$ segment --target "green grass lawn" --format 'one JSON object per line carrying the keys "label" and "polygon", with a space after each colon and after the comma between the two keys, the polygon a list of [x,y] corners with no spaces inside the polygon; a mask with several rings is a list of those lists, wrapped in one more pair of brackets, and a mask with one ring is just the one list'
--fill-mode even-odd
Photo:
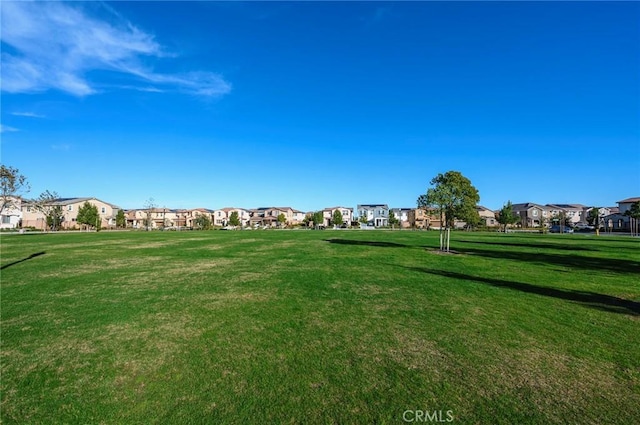
{"label": "green grass lawn", "polygon": [[577,424],[636,423],[640,417],[640,241],[625,237],[452,233],[452,247],[458,254],[435,253],[439,238],[436,232],[388,231],[299,231],[132,232],[1,236],[1,423],[93,423],[336,424],[403,423],[403,418],[416,420],[415,411],[451,411],[453,423],[530,424],[565,423]]}

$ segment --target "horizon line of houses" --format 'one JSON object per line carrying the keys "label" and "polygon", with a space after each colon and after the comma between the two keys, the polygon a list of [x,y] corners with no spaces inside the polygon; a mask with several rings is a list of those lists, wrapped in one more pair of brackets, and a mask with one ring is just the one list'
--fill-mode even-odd
{"label": "horizon line of houses", "polygon": [[[290,207],[275,207],[271,206],[250,209],[234,207],[215,209],[202,208],[184,209],[158,208],[160,207],[123,210],[127,228],[194,228],[199,216],[208,216],[213,226],[220,227],[228,226],[231,213],[237,213],[241,227],[276,227],[280,225],[294,226],[303,224],[307,215],[316,211],[306,212]],[[398,221],[398,226],[402,228],[439,228],[441,224],[440,218],[432,211],[416,208],[391,208],[386,204],[359,204],[356,209],[340,206],[328,207],[321,210],[323,214],[323,226],[332,226],[334,211],[340,211],[345,226],[350,227],[358,221],[372,227],[389,227],[390,211]],[[581,204],[540,204],[529,202],[512,204],[513,212],[520,217],[520,227],[537,227],[548,226],[552,218],[557,217],[561,214],[574,225],[587,223],[587,218],[592,208]],[[50,205],[61,206],[63,215],[62,228],[71,229],[78,227],[77,218],[78,211],[85,202],[97,206],[101,228],[116,228],[116,216],[121,207],[93,197],[81,198],[58,198]],[[34,201],[23,201],[19,198],[15,198],[11,206],[1,211],[0,228],[4,229],[19,228],[33,228],[43,230],[47,228],[45,215],[34,207]],[[632,197],[617,202],[618,207],[599,207],[599,215],[606,227],[616,231],[624,231],[630,228],[629,216],[624,215],[634,202],[640,202],[640,197]],[[479,205],[476,208],[484,226],[489,227],[499,227],[496,217],[497,212]],[[462,221],[455,221],[454,227],[462,228],[467,224]],[[284,215],[284,222],[280,223],[277,218]]]}

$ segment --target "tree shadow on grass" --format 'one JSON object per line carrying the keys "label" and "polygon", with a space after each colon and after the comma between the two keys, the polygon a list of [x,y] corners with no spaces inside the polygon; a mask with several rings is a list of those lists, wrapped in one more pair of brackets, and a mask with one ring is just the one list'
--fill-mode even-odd
{"label": "tree shadow on grass", "polygon": [[46,254],[46,251],[41,251],[43,252],[39,252],[32,254],[29,256],[20,260],[15,261],[7,264],[0,267],[0,270],[3,270],[17,264],[24,262],[42,255]]}
{"label": "tree shadow on grass", "polygon": [[631,260],[616,258],[604,258],[590,257],[570,254],[566,254],[538,252],[533,253],[513,250],[496,250],[469,248],[464,248],[461,251],[471,255],[476,255],[490,258],[514,260],[540,264],[549,264],[559,266],[569,267],[581,270],[594,270],[628,274],[634,274],[640,276],[640,262]]}
{"label": "tree shadow on grass", "polygon": [[408,245],[390,242],[380,241],[365,241],[359,240],[337,239],[325,239],[324,241],[335,244],[350,245],[370,246],[381,247],[405,248],[409,246]]}
{"label": "tree shadow on grass", "polygon": [[593,248],[571,245],[565,245],[541,242],[522,242],[522,243],[510,241],[504,241],[496,239],[495,241],[481,241],[461,240],[458,242],[464,243],[477,244],[495,246],[499,246],[520,247],[525,248],[548,249],[553,249],[575,251],[599,251]]}
{"label": "tree shadow on grass", "polygon": [[422,267],[410,267],[400,266],[406,269],[454,279],[472,281],[492,286],[511,289],[523,292],[560,299],[575,302],[588,307],[615,313],[635,315],[640,315],[640,303],[608,295],[585,291],[562,290],[554,288],[541,286],[525,283],[475,276],[454,272],[438,270],[433,270]]}
{"label": "tree shadow on grass", "polygon": [[[581,247],[575,248],[543,243],[523,244],[513,242],[499,243],[463,240],[459,242],[482,244],[498,247],[502,245],[506,247],[528,247],[561,249],[569,253],[525,252],[512,249],[500,250],[473,248],[461,248],[455,253],[474,255],[490,258],[514,260],[537,264],[551,265],[574,268],[580,270],[591,270],[640,275],[640,262],[632,260],[613,258],[602,258],[577,255],[570,253],[574,251],[586,251],[591,249]],[[380,247],[403,248],[419,248],[432,249],[435,247],[421,246],[415,246],[398,243],[382,241],[373,241],[342,239],[327,239],[323,241],[335,244],[347,245]]]}

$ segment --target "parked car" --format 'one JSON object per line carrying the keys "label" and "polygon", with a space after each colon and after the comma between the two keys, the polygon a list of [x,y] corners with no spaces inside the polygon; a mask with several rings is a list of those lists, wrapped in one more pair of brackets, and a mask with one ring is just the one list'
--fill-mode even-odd
{"label": "parked car", "polygon": [[587,232],[591,230],[595,230],[596,228],[585,223],[579,223],[577,224],[576,225],[575,230],[579,232]]}
{"label": "parked car", "polygon": [[552,233],[573,233],[574,231],[571,227],[567,226],[564,226],[562,227],[558,225],[554,225],[550,227],[549,232]]}
{"label": "parked car", "polygon": [[595,227],[584,223],[578,223],[577,225],[576,223],[575,229],[581,231],[595,230]]}

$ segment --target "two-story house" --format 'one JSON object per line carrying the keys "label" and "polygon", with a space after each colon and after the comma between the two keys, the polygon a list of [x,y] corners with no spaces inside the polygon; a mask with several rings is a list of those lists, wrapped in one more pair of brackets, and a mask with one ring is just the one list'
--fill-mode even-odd
{"label": "two-story house", "polygon": [[413,228],[426,229],[429,227],[429,218],[428,214],[426,210],[422,208],[414,208],[409,211],[408,216],[409,225]]}
{"label": "two-story house", "polygon": [[302,224],[305,218],[306,214],[305,212],[296,209],[292,209],[293,213],[292,225],[293,224]]}
{"label": "two-story house", "polygon": [[551,218],[557,217],[563,214],[569,221],[573,225],[581,222],[584,223],[586,222],[586,217],[584,212],[587,207],[581,204],[547,204],[546,208],[551,211]]}
{"label": "two-story house", "polygon": [[628,211],[629,211],[632,205],[637,202],[640,202],[640,197],[632,197],[617,202],[620,214],[624,214]]}
{"label": "two-story house", "polygon": [[408,216],[409,226],[412,228],[422,229],[426,229],[430,228],[439,229],[441,225],[441,220],[439,214],[437,210],[432,208],[427,209],[421,208],[414,208],[409,211]]}
{"label": "two-story house", "polygon": [[0,228],[5,229],[12,229],[20,227],[22,215],[22,199],[18,197],[7,197],[2,208],[0,212]]}
{"label": "two-story house", "polygon": [[339,206],[330,207],[323,209],[323,217],[324,221],[323,225],[328,226],[333,226],[333,216],[336,211],[340,211],[343,221],[343,225],[350,226],[353,219],[353,208]]}
{"label": "two-story house", "polygon": [[214,211],[213,215],[214,219],[214,225],[219,226],[225,226],[229,225],[229,221],[231,216],[234,212],[236,213],[240,222],[241,227],[248,226],[250,221],[251,215],[250,211],[242,208],[230,207],[226,207]]}
{"label": "two-story house", "polygon": [[273,207],[260,207],[250,210],[251,215],[249,223],[253,227],[276,227],[278,223],[277,218],[280,214],[285,214],[285,212],[277,209]]}
{"label": "two-story house", "polygon": [[487,227],[494,227],[498,226],[496,219],[496,215],[494,211],[487,208],[483,206],[478,205],[476,208],[480,217],[483,223]]}
{"label": "two-story house", "polygon": [[359,217],[364,217],[368,225],[371,225],[377,227],[384,227],[389,225],[388,220],[389,212],[389,208],[387,204],[357,204],[357,209]]}
{"label": "two-story house", "polygon": [[184,218],[186,227],[191,228],[196,228],[197,226],[196,221],[200,215],[209,218],[213,224],[213,219],[212,215],[214,211],[210,209],[204,208],[195,208],[193,209],[184,210],[183,213]]}
{"label": "two-story house", "polygon": [[524,227],[539,227],[543,224],[546,224],[552,216],[553,212],[548,208],[539,204],[533,203],[519,203],[512,205],[512,211],[520,217],[520,224]]}
{"label": "two-story house", "polygon": [[604,229],[611,231],[634,231],[636,225],[632,226],[632,220],[630,216],[626,214],[634,203],[640,202],[640,197],[632,197],[617,202],[618,204],[617,212],[615,208],[610,208],[611,213],[603,218]]}
{"label": "two-story house", "polygon": [[409,216],[409,215],[412,210],[411,208],[391,208],[390,211],[392,211],[395,217],[398,221],[398,225],[402,228],[406,228],[410,227]]}
{"label": "two-story house", "polygon": [[[77,222],[78,212],[85,202],[95,206],[98,211],[98,221],[97,225],[104,228],[115,227],[116,223],[115,220],[119,207],[95,198],[57,198],[46,205],[50,207],[60,206],[62,210],[63,221],[60,228],[67,229],[71,229],[81,227]],[[22,207],[22,227],[32,227],[43,230],[47,228],[45,215],[40,209],[36,208],[35,202],[23,202]]]}

